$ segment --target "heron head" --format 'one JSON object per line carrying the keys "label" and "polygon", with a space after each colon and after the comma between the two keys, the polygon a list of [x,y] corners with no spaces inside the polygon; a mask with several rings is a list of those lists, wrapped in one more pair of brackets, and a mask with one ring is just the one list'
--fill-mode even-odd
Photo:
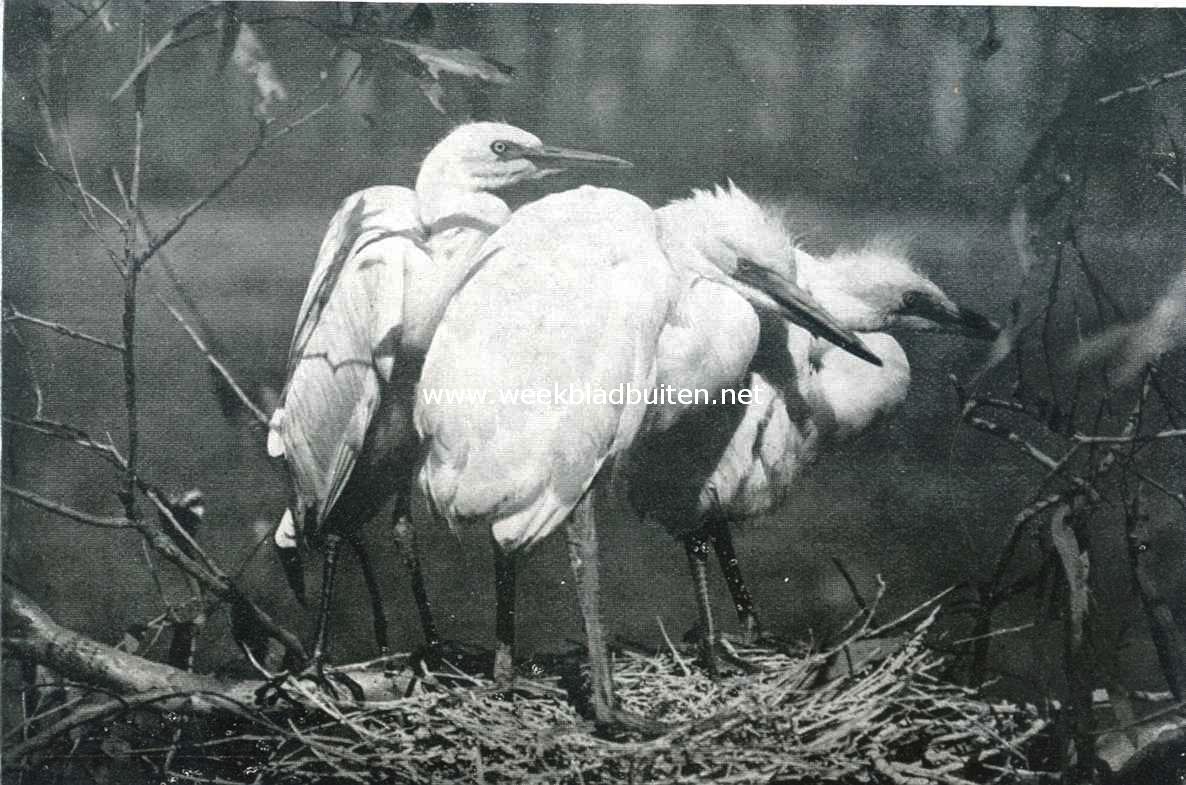
{"label": "heron head", "polygon": [[422,164],[416,184],[416,192],[472,192],[496,190],[524,180],[536,179],[568,169],[583,168],[629,168],[633,164],[623,159],[581,150],[546,145],[537,137],[512,125],[490,122],[474,122],[458,126],[432,149]]}
{"label": "heron head", "polygon": [[799,252],[780,211],[758,204],[730,181],[727,187],[694,191],[691,197],[671,203],[657,212],[661,243],[667,256],[678,268],[716,281],[734,290],[760,312],[772,314],[798,325],[874,365],[881,362],[856,336],[842,325],[796,282],[796,261]]}
{"label": "heron head", "polygon": [[846,326],[858,331],[873,332],[894,328],[916,331],[955,333],[984,340],[994,340],[999,333],[999,326],[983,315],[958,305],[933,282],[909,262],[903,242],[879,240],[857,251],[842,250],[825,259],[803,262],[814,266],[809,275],[811,293]]}

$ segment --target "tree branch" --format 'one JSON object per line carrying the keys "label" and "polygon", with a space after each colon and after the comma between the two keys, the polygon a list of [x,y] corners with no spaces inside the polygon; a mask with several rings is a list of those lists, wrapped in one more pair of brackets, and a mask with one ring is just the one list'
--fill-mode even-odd
{"label": "tree branch", "polygon": [[123,352],[126,348],[118,343],[99,338],[57,322],[42,319],[19,311],[9,305],[7,314],[3,317],[3,321],[19,321],[45,328],[66,336],[90,343],[117,352]]}
{"label": "tree branch", "polygon": [[265,427],[269,425],[270,419],[254,402],[241,387],[230,372],[224,365],[213,353],[199,334],[176,308],[157,293],[156,298],[160,304],[164,306],[181,327],[185,330],[194,344],[203,355],[211,366],[217,371],[235,394],[258,422]]}
{"label": "tree branch", "polygon": [[[106,518],[92,515],[66,506],[24,490],[13,488],[5,484],[2,488],[4,493],[23,500],[42,509],[81,523],[108,528],[132,528],[139,532],[154,550],[179,569],[195,578],[206,589],[223,601],[240,604],[248,610],[254,622],[280,643],[293,656],[303,661],[308,658],[303,646],[295,635],[274,621],[268,614],[247,598],[226,575],[216,568],[208,569],[183,552],[164,531],[141,520],[115,517]],[[150,499],[172,520],[176,528],[183,530],[172,517],[171,511],[159,496],[150,495]]]}
{"label": "tree branch", "polygon": [[1152,89],[1166,82],[1186,76],[1186,67],[1177,70],[1161,74],[1145,81],[1141,84],[1132,86],[1101,97],[1096,100],[1097,105],[1105,105],[1126,96],[1138,94]]}
{"label": "tree branch", "polygon": [[[6,583],[3,588],[3,647],[5,655],[36,662],[65,677],[113,694],[115,698],[72,711],[70,715],[31,739],[5,750],[6,761],[19,761],[46,747],[68,730],[130,708],[156,704],[166,709],[204,715],[222,707],[263,724],[265,719],[252,709],[260,690],[267,687],[267,682],[256,680],[231,681],[189,672],[140,657],[96,641],[60,626],[33,601],[17,589]],[[394,674],[380,670],[361,670],[345,669],[370,702],[401,699],[415,675],[409,672]]]}
{"label": "tree branch", "polygon": [[96,516],[58,503],[34,493],[3,484],[0,488],[4,494],[20,499],[32,505],[61,516],[90,526],[113,529],[128,528],[137,528],[137,524],[125,517],[111,516]]}

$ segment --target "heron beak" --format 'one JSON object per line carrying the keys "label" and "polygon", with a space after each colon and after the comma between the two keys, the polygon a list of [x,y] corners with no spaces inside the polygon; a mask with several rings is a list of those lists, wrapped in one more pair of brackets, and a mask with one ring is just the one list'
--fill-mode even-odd
{"label": "heron beak", "polygon": [[539,168],[548,170],[606,168],[628,169],[634,166],[631,162],[617,157],[582,150],[544,145],[536,147],[530,147],[523,149],[521,156],[535,164]]}
{"label": "heron beak", "polygon": [[881,366],[883,362],[861,340],[855,333],[844,328],[802,288],[772,271],[742,259],[731,277],[743,287],[743,294],[757,293],[769,299],[783,318],[802,327],[818,337],[825,339],[853,355],[876,366]]}
{"label": "heron beak", "polygon": [[942,330],[981,340],[992,341],[998,337],[1001,329],[996,322],[971,309],[963,308],[952,302],[928,296],[917,298],[902,312],[906,315],[916,316],[932,322]]}

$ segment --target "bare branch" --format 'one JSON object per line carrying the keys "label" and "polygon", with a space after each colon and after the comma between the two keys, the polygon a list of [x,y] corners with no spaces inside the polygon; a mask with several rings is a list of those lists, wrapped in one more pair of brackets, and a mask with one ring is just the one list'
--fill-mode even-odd
{"label": "bare branch", "polygon": [[1125,96],[1138,94],[1152,89],[1166,82],[1186,76],[1186,67],[1177,70],[1165,73],[1146,80],[1142,84],[1129,87],[1101,97],[1096,100],[1097,105],[1105,105]]}
{"label": "bare branch", "polygon": [[100,199],[75,180],[55,167],[40,150],[30,150],[8,140],[4,140],[6,145],[28,157],[53,176],[62,184],[68,186],[74,190],[86,201],[92,204],[122,228],[125,224],[123,220]]}
{"label": "bare branch", "polygon": [[142,267],[183,228],[194,215],[217,197],[245,171],[259,154],[272,144],[298,129],[325,111],[340,99],[348,90],[358,72],[357,68],[352,76],[341,85],[332,97],[289,122],[277,131],[269,134],[265,123],[261,123],[259,136],[254,144],[220,181],[202,196],[189,205],[159,237],[151,238],[148,247],[135,261],[136,267]]}
{"label": "bare branch", "polygon": [[1129,434],[1125,435],[1101,436],[1078,433],[1073,436],[1076,442],[1086,444],[1108,444],[1139,443],[1167,439],[1179,439],[1186,438],[1186,429],[1168,429],[1156,433],[1140,435]]}
{"label": "bare branch", "polygon": [[124,517],[106,517],[96,516],[58,503],[34,493],[3,484],[2,489],[4,494],[20,499],[34,506],[80,523],[100,528],[116,529],[123,528],[136,528],[136,523]]}
{"label": "bare branch", "polygon": [[230,372],[212,352],[203,339],[178,310],[157,293],[156,298],[160,304],[166,308],[172,316],[185,331],[198,349],[210,364],[222,377],[227,383],[235,394],[261,425],[268,426],[270,419],[266,413],[254,403],[250,397],[241,387]]}
{"label": "bare branch", "polygon": [[1135,465],[1128,468],[1139,480],[1153,488],[1175,502],[1186,511],[1186,494],[1174,491],[1158,481],[1148,476],[1135,467]]}
{"label": "bare branch", "polygon": [[121,471],[126,468],[126,463],[121,453],[111,442],[101,442],[92,438],[83,430],[67,424],[38,417],[31,421],[5,414],[3,421],[15,426],[75,444],[99,455]]}
{"label": "bare branch", "polygon": [[[239,603],[251,613],[252,621],[280,643],[291,655],[303,660],[307,658],[303,645],[295,635],[274,621],[268,614],[247,598],[230,579],[220,572],[213,574],[196,561],[181,551],[170,537],[158,528],[139,520],[118,517],[106,518],[91,515],[59,504],[36,494],[11,487],[5,484],[2,488],[4,493],[21,499],[42,509],[82,523],[109,528],[132,528],[138,531],[156,552],[187,574],[193,576],[201,586],[224,601]],[[153,502],[163,504],[157,497]]]}
{"label": "bare branch", "polygon": [[3,316],[3,321],[19,321],[45,328],[66,336],[86,342],[120,353],[124,352],[124,346],[118,343],[99,338],[57,322],[46,320],[23,313],[8,305],[8,312]]}
{"label": "bare branch", "polygon": [[[1062,470],[1062,464],[1029,442],[1017,433],[994,422],[978,417],[970,417],[965,420],[974,428],[1002,439],[1017,448],[1020,452],[1053,472]],[[1075,486],[1087,493],[1093,503],[1099,502],[1101,498],[1099,494],[1087,481],[1080,477],[1072,475],[1068,478]]]}

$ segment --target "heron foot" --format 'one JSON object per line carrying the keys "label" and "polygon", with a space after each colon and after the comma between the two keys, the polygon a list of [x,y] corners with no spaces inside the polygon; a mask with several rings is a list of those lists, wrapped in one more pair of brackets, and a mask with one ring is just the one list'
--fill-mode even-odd
{"label": "heron foot", "polygon": [[364,690],[357,682],[344,673],[326,669],[324,658],[319,657],[312,660],[301,673],[296,675],[297,680],[311,682],[332,696],[335,701],[342,701],[342,693],[336,688],[335,683],[344,687],[354,702],[364,702],[366,698]]}
{"label": "heron foot", "polygon": [[[698,663],[712,679],[718,679],[737,671],[748,674],[763,672],[764,668],[751,661],[737,651],[736,647],[723,635],[717,634],[712,641],[708,641],[703,634],[701,629],[698,625],[685,634],[685,641],[695,641],[699,652]],[[743,647],[753,645],[746,643],[744,633],[739,640]]]}

